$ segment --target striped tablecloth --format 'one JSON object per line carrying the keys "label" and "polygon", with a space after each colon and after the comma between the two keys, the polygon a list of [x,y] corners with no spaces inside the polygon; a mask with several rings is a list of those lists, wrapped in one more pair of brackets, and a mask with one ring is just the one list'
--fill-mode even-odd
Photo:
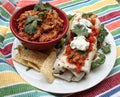
{"label": "striped tablecloth", "polygon": [[[82,92],[72,94],[71,97],[116,97],[120,97],[120,4],[115,0],[40,0],[44,2],[46,2],[47,1],[56,6],[60,8],[66,12],[76,11],[81,12],[92,12],[98,15],[101,21],[106,27],[113,36],[117,47],[117,56],[116,61],[114,67],[106,79],[101,82],[101,83],[97,85],[92,88]],[[9,25],[10,18],[16,9],[20,7],[26,6],[26,5],[39,2],[39,0],[0,0],[0,97],[52,97],[57,96],[55,97],[62,96],[60,97],[64,96],[62,95],[51,94],[40,90],[32,86],[22,79],[18,74],[14,68],[11,57],[11,50],[14,39],[14,37],[10,30]]]}

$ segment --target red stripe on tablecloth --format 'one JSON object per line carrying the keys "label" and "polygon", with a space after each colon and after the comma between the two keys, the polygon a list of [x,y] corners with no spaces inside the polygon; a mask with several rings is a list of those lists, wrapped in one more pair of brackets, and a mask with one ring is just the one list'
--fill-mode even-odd
{"label": "red stripe on tablecloth", "polygon": [[99,18],[101,22],[104,22],[114,18],[118,16],[120,16],[120,9],[119,11],[115,11],[108,14],[104,16],[100,17]]}
{"label": "red stripe on tablecloth", "polygon": [[51,1],[50,4],[55,5],[67,2],[72,1],[70,0],[54,0],[56,1]]}
{"label": "red stripe on tablecloth", "polygon": [[33,4],[36,4],[40,1],[38,0],[22,0],[17,3],[17,7],[21,7],[20,8],[25,6]]}
{"label": "red stripe on tablecloth", "polygon": [[106,25],[106,28],[110,31],[114,31],[112,30],[116,29],[120,27],[120,20],[117,20],[111,23]]}
{"label": "red stripe on tablecloth", "polygon": [[8,61],[7,62],[12,66],[14,65],[12,59],[11,58],[6,60]]}
{"label": "red stripe on tablecloth", "polygon": [[0,52],[4,55],[10,54],[11,52],[12,47],[12,43],[7,45],[3,48],[5,49],[0,48]]}
{"label": "red stripe on tablecloth", "polygon": [[120,72],[104,80],[100,83],[92,88],[85,91],[74,94],[68,97],[94,97],[114,87],[115,87],[115,86],[120,84]]}
{"label": "red stripe on tablecloth", "polygon": [[7,1],[3,3],[2,6],[11,14],[13,14],[15,9],[15,6],[11,5],[13,4]]}

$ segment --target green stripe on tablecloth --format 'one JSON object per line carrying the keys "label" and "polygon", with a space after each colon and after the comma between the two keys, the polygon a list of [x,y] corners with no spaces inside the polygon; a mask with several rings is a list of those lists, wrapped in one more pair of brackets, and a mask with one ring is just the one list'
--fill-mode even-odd
{"label": "green stripe on tablecloth", "polygon": [[3,42],[4,38],[4,36],[0,34],[0,42]]}
{"label": "green stripe on tablecloth", "polygon": [[38,89],[34,87],[27,84],[18,84],[16,85],[8,86],[1,88],[0,89],[0,97],[3,97],[7,95],[10,95],[23,92],[26,92]]}
{"label": "green stripe on tablecloth", "polygon": [[117,58],[114,66],[120,65],[120,57],[118,58]]}
{"label": "green stripe on tablecloth", "polygon": [[0,53],[0,59],[4,59],[3,55]]}
{"label": "green stripe on tablecloth", "polygon": [[6,39],[2,42],[4,43],[0,43],[0,48],[2,48],[8,45],[9,44],[13,43],[13,42],[15,38],[16,37],[12,37],[7,39]]}
{"label": "green stripe on tablecloth", "polygon": [[[90,0],[89,2],[81,3],[74,6],[69,7],[62,10],[68,11],[71,11],[84,7],[95,4],[95,3],[99,1],[95,0]],[[88,0],[84,0],[86,1]]]}
{"label": "green stripe on tablecloth", "polygon": [[13,42],[15,38],[16,37],[13,37],[5,39],[3,43],[4,45],[5,46],[11,43],[13,43]]}
{"label": "green stripe on tablecloth", "polygon": [[3,7],[0,7],[0,14],[6,18],[8,20],[9,20],[11,16],[10,15]]}
{"label": "green stripe on tablecloth", "polygon": [[102,11],[96,15],[101,16],[102,16],[111,12],[112,12],[116,11],[120,9],[120,4],[119,6],[114,8],[108,9],[104,10],[106,11]]}
{"label": "green stripe on tablecloth", "polygon": [[120,72],[120,65],[119,65],[115,67],[114,67],[110,73],[109,75],[113,75],[114,74]]}
{"label": "green stripe on tablecloth", "polygon": [[15,94],[10,96],[19,97],[57,97],[52,95],[51,94],[46,92],[42,92],[34,90],[35,91],[31,91],[23,93],[18,93],[17,95]]}
{"label": "green stripe on tablecloth", "polygon": [[79,3],[80,1],[84,1],[82,0],[72,0],[63,4],[62,4],[56,6],[60,8],[65,7],[69,5]]}
{"label": "green stripe on tablecloth", "polygon": [[119,4],[114,4],[112,5],[108,5],[101,8],[92,12],[95,14],[96,14],[106,11],[106,10],[115,8],[119,8],[120,6]]}
{"label": "green stripe on tablecloth", "polygon": [[[8,86],[1,88],[0,89],[0,97],[5,97],[3,96],[12,95],[9,97],[54,97],[52,94],[39,90],[36,88],[30,85],[26,84],[17,84],[15,85]],[[16,96],[19,95],[21,96]],[[37,95],[39,96],[36,96]]]}
{"label": "green stripe on tablecloth", "polygon": [[5,63],[0,63],[0,72],[7,71],[14,71],[15,73],[15,69],[14,69],[9,65]]}
{"label": "green stripe on tablecloth", "polygon": [[7,39],[15,36],[10,32],[5,35],[5,39]]}
{"label": "green stripe on tablecloth", "polygon": [[5,40],[3,39],[8,39],[14,37],[14,35],[10,32],[8,33],[4,36],[0,34],[0,42],[3,42]]}
{"label": "green stripe on tablecloth", "polygon": [[115,36],[119,34],[120,34],[120,28],[116,29],[115,30],[111,32],[113,36]]}

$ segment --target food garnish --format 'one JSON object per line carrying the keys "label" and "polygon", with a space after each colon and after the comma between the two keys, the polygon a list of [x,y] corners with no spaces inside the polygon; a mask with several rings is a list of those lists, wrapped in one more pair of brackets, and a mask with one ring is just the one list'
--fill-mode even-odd
{"label": "food garnish", "polygon": [[72,30],[72,32],[73,32],[78,36],[83,36],[87,37],[88,35],[88,31],[85,27],[84,25],[76,24]]}

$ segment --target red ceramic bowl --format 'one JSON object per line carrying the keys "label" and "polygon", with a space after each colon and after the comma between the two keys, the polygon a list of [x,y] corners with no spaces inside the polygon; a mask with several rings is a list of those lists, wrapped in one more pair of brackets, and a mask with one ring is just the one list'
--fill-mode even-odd
{"label": "red ceramic bowl", "polygon": [[60,41],[62,37],[65,37],[63,36],[67,33],[69,25],[69,21],[66,14],[60,9],[57,8],[51,5],[54,10],[56,10],[61,18],[62,19],[64,20],[64,25],[62,33],[56,38],[50,41],[46,42],[33,42],[25,40],[21,37],[18,35],[18,32],[17,21],[16,21],[22,13],[26,11],[31,10],[34,8],[35,4],[34,4],[32,5],[31,5],[24,7],[20,9],[16,12],[14,13],[10,20],[10,28],[15,37],[20,41],[21,41],[21,43],[25,46],[30,49],[37,50],[43,50],[48,49],[52,47]]}

